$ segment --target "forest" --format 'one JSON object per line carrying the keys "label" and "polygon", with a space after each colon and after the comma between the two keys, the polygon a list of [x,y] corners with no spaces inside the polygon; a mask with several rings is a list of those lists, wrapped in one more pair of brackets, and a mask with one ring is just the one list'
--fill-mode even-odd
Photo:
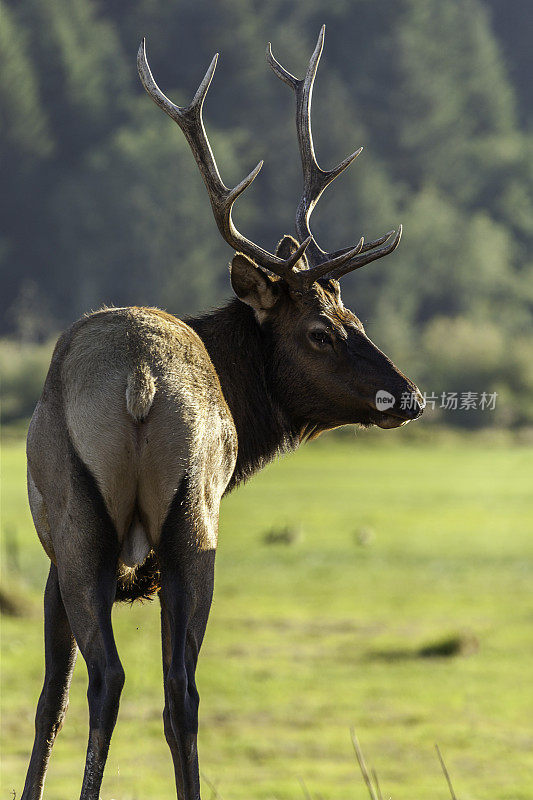
{"label": "forest", "polygon": [[[370,240],[403,223],[404,237],[395,254],[343,279],[343,301],[360,316],[370,336],[436,401],[430,420],[465,427],[497,426],[521,429],[533,423],[533,125],[532,69],[533,7],[518,0],[340,0],[334,3],[243,0],[203,0],[157,3],[152,0],[23,0],[1,0],[0,149],[2,188],[0,203],[1,330],[0,365],[3,374],[4,420],[30,415],[56,334],[82,314],[103,304],[158,305],[180,316],[211,307],[230,295],[227,266],[232,254],[218,234],[200,175],[181,131],[146,97],[136,74],[136,53],[141,37],[146,35],[149,60],[159,85],[177,104],[188,104],[215,51],[222,54],[203,114],[223,179],[234,186],[264,157],[266,163],[256,182],[236,204],[236,224],[250,238],[271,250],[284,233],[292,232],[301,183],[292,94],[272,73],[263,56],[269,40],[278,59],[297,76],[303,74],[322,22],[327,24],[326,42],[313,100],[313,130],[319,164],[328,169],[362,144],[365,151],[323,197],[313,217],[313,231],[322,247],[331,251],[356,243],[362,234]],[[442,409],[442,395],[469,393],[498,395],[493,408]]]}

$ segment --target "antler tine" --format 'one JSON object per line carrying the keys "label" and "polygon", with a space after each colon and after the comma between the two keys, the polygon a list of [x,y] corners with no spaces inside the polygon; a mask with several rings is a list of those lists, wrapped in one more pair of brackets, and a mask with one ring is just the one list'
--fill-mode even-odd
{"label": "antler tine", "polygon": [[[393,229],[377,239],[373,240],[369,242],[365,242],[360,252],[365,252],[379,246],[388,240],[395,232]],[[334,258],[345,253],[349,252],[351,248],[346,247],[334,252],[330,253],[330,257]]]}
{"label": "antler tine", "polygon": [[[330,273],[330,277],[334,278],[338,280],[344,275],[393,252],[400,242],[402,234],[402,225],[399,225],[398,230],[390,242],[384,246],[377,249],[371,250],[347,261],[344,265],[335,269]],[[395,232],[393,231],[386,237],[385,241],[388,241]]]}
{"label": "antler tine", "polygon": [[232,207],[235,201],[256,178],[263,164],[262,160],[248,176],[232,189],[227,188],[221,178],[203,123],[202,109],[204,101],[215,71],[218,55],[215,55],[189,107],[178,107],[162,93],[154,79],[147,60],[144,37],[139,47],[137,63],[140,79],[147,92],[161,109],[176,122],[184,134],[190,146],[207,189],[215,220],[220,232],[227,243],[235,250],[251,257],[255,263],[282,277],[296,288],[301,289],[302,282],[301,273],[293,271],[293,267],[313,240],[311,236],[305,237],[298,249],[288,258],[284,260],[265,250],[242,235],[235,226],[232,219]]}
{"label": "antler tine", "polygon": [[[331,254],[327,262],[307,270],[304,274],[308,286],[322,277],[326,276],[337,279],[348,273],[377,259],[392,252],[398,244],[401,238],[402,226],[400,225],[399,231],[393,242],[385,248],[374,250],[377,246],[387,242],[395,232],[394,230],[375,240],[365,244],[363,236],[355,249],[347,248]],[[366,252],[370,252],[368,256],[354,257]]]}
{"label": "antler tine", "polygon": [[[297,134],[304,179],[304,190],[296,213],[296,230],[299,238],[312,236],[309,224],[311,214],[322,193],[332,181],[346,169],[362,151],[362,146],[332,170],[325,171],[320,168],[315,155],[311,125],[311,106],[313,86],[324,43],[325,26],[322,26],[315,49],[309,63],[305,78],[300,80],[287,71],[273,56],[270,43],[267,49],[267,61],[276,75],[294,90],[296,97],[296,118]],[[313,237],[307,252],[312,267],[306,271],[304,280],[307,287],[320,278],[326,276],[339,277],[391,252],[398,245],[401,234],[401,226],[398,234],[392,243],[386,247],[375,250],[389,240],[394,231],[365,244],[362,238],[355,248],[345,248],[328,254],[321,249]]]}
{"label": "antler tine", "polygon": [[154,79],[146,57],[146,41],[144,36],[140,44],[137,56],[137,66],[140,79],[145,89],[160,108],[179,124],[183,110],[170,101],[159,88]]}
{"label": "antler tine", "polygon": [[351,248],[335,257],[330,259],[323,263],[310,268],[303,272],[303,277],[306,287],[309,288],[313,283],[321,278],[331,274],[335,268],[339,268],[363,251],[364,243],[364,237],[362,237],[355,248]]}
{"label": "antler tine", "polygon": [[[321,29],[316,46],[309,63],[305,78],[298,79],[285,69],[273,55],[270,43],[267,48],[267,61],[276,75],[294,90],[296,97],[296,119],[298,140],[304,178],[304,190],[296,213],[296,230],[299,240],[311,235],[309,219],[315,206],[323,192],[331,182],[343,172],[361,152],[362,148],[358,149],[333,169],[328,171],[322,170],[318,164],[315,153],[311,125],[311,105],[314,82],[324,43],[325,25]],[[319,265],[327,261],[330,255],[322,250],[313,237],[307,253],[309,259],[313,265]]]}

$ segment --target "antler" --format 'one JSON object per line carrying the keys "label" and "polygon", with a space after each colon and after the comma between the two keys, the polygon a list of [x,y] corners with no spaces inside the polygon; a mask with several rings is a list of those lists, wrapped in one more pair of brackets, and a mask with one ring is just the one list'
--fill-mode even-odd
{"label": "antler", "polygon": [[316,203],[327,186],[351,164],[364,148],[361,147],[330,171],[323,171],[318,164],[314,149],[310,117],[313,86],[324,43],[325,25],[321,29],[315,49],[309,63],[305,79],[298,79],[285,69],[273,56],[270,42],[267,48],[267,61],[277,76],[296,93],[296,126],[304,180],[304,190],[296,213],[296,231],[299,239],[311,240],[307,249],[307,256],[313,266],[303,273],[307,288],[315,281],[327,275],[336,278],[365,265],[392,252],[397,246],[401,237],[402,227],[366,244],[362,237],[355,248],[347,248],[329,254],[320,248],[311,233],[309,220]]}
{"label": "antler", "polygon": [[[216,223],[225,241],[234,249],[251,257],[255,263],[284,278],[294,291],[307,291],[315,281],[324,276],[337,278],[393,251],[399,243],[402,230],[401,225],[393,239],[394,230],[365,245],[363,236],[355,247],[327,253],[319,247],[310,231],[309,218],[319,198],[327,186],[346,169],[361,152],[361,147],[333,169],[326,172],[319,167],[314,150],[310,118],[313,85],[324,42],[325,27],[323,25],[304,80],[299,80],[286,70],[272,55],[270,43],[267,50],[267,59],[274,72],[295,91],[297,104],[296,116],[298,140],[304,177],[304,191],[296,214],[296,232],[302,244],[286,259],[282,259],[249,240],[238,231],[232,219],[232,207],[236,200],[254,180],[263,165],[263,160],[233,190],[226,187],[221,178],[203,123],[202,109],[217,63],[218,53],[213,59],[190,105],[186,107],[178,107],[163,94],[154,79],[147,60],[144,38],[139,48],[137,63],[140,77],[145,89],[160,108],[178,124],[187,139],[206,185]],[[306,251],[312,266],[305,270],[296,270],[295,266]]]}
{"label": "antler", "polygon": [[302,273],[292,269],[311,243],[312,237],[307,237],[290,257],[284,260],[265,250],[242,235],[235,226],[232,219],[232,207],[235,201],[254,180],[263,165],[262,160],[248,176],[232,189],[227,188],[221,178],[203,124],[202,107],[216,67],[218,53],[213,59],[190,105],[182,108],[175,105],[160,90],[152,75],[146,56],[145,39],[143,38],[138,53],[137,63],[139,75],[145,89],[160,108],[177,123],[183,132],[190,146],[201,173],[208,192],[216,223],[225,241],[234,249],[251,257],[255,263],[282,277],[300,292],[303,288]]}

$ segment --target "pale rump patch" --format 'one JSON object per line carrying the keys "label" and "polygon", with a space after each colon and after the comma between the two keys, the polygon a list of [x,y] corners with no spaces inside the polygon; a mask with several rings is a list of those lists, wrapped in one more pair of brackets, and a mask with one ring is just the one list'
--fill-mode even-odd
{"label": "pale rump patch", "polygon": [[156,382],[147,364],[139,364],[132,373],[128,376],[126,392],[126,404],[129,414],[137,421],[141,421],[145,419],[152,405],[156,390]]}
{"label": "pale rump patch", "polygon": [[[232,418],[225,402],[217,375],[201,340],[187,325],[157,311],[133,308],[110,311],[91,316],[72,336],[61,364],[62,402],[69,439],[76,453],[95,479],[123,551],[119,557],[125,566],[143,563],[150,549],[156,547],[172,501],[187,472],[190,501],[204,524],[197,526],[203,531],[209,524],[232,473],[236,455],[236,436]],[[213,470],[217,484],[211,487]],[[207,546],[203,540],[198,546],[202,550]]]}

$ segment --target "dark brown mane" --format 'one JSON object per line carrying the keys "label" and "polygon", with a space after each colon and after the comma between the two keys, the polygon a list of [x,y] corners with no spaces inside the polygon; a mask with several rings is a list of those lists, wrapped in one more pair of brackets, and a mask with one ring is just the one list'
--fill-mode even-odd
{"label": "dark brown mane", "polygon": [[282,407],[273,379],[271,359],[272,343],[268,325],[260,327],[251,308],[235,298],[224,307],[198,317],[184,320],[202,339],[217,372],[225,398],[230,410],[237,430],[238,444],[237,463],[226,493],[261,469],[275,457],[297,448],[301,441],[298,425],[291,421]]}

